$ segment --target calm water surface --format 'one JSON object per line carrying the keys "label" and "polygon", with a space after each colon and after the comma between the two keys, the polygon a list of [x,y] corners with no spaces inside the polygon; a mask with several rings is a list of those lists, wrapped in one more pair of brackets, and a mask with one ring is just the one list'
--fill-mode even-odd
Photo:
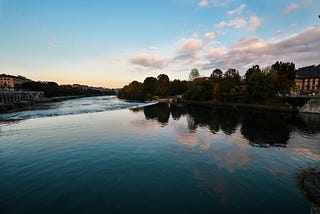
{"label": "calm water surface", "polygon": [[297,184],[297,173],[309,167],[320,169],[320,117],[315,115],[292,116],[283,114],[213,109],[201,107],[158,104],[134,110],[128,110],[134,106],[143,106],[143,103],[128,103],[113,97],[97,97],[47,104],[37,110],[1,115],[0,128],[0,213],[310,213],[312,202],[308,201]]}

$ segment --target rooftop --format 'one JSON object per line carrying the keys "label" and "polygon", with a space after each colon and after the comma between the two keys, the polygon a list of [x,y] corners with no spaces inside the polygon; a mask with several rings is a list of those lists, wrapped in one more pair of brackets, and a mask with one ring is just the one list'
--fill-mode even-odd
{"label": "rooftop", "polygon": [[320,77],[320,65],[314,66],[316,65],[311,65],[313,66],[302,67],[304,68],[299,68],[297,71],[297,77],[300,78],[309,78]]}

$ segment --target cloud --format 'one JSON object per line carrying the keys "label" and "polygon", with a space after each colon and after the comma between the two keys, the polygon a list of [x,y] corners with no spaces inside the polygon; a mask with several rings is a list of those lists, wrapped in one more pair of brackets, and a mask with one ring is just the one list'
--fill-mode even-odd
{"label": "cloud", "polygon": [[232,1],[234,0],[200,0],[202,1],[198,2],[198,6],[201,7],[205,7],[209,6],[216,7],[224,7],[228,6],[228,4]]}
{"label": "cloud", "polygon": [[155,55],[144,53],[139,53],[129,58],[129,61],[133,64],[141,66],[145,68],[163,68],[167,66],[172,66],[172,68],[179,68],[187,66],[205,70],[210,70],[214,68],[219,68],[225,70],[229,68],[236,68],[243,73],[254,64],[258,64],[262,67],[270,65],[277,61],[287,61],[294,62],[299,67],[315,64],[319,64],[320,48],[320,26],[312,26],[299,33],[294,34],[282,39],[278,39],[272,38],[268,40],[263,40],[257,36],[248,36],[236,41],[228,48],[227,48],[216,42],[208,42],[206,36],[202,40],[198,38],[183,38],[178,42],[175,55],[170,58],[166,58]]}
{"label": "cloud", "polygon": [[280,30],[279,30],[275,32],[274,35],[276,37],[284,34],[284,32]]}
{"label": "cloud", "polygon": [[251,46],[252,45],[258,43],[260,39],[256,36],[247,36],[249,37],[245,37],[233,43],[232,48],[234,49],[238,49]]}
{"label": "cloud", "polygon": [[219,48],[213,48],[209,49],[205,57],[206,59],[210,59],[218,57],[220,57],[226,54],[226,52],[227,52],[225,48],[221,47]]}
{"label": "cloud", "polygon": [[[294,34],[282,40],[274,41],[263,41],[257,37],[254,36],[243,38],[232,45],[231,49],[220,55],[211,54],[212,58],[207,59],[210,54],[209,50],[203,60],[202,68],[207,69],[215,67],[219,67],[226,70],[229,67],[234,67],[244,71],[250,66],[254,64],[259,64],[263,66],[269,65],[278,60],[285,61],[290,61],[295,63],[299,66],[302,66],[319,63],[320,47],[320,27],[318,26],[307,28],[304,32],[298,34]],[[204,60],[210,61],[208,63]]]}
{"label": "cloud", "polygon": [[200,7],[204,7],[208,6],[209,3],[207,2],[209,1],[203,0],[199,2],[198,5]]}
{"label": "cloud", "polygon": [[214,39],[215,37],[215,33],[213,32],[208,32],[204,34],[205,39],[210,40]]}
{"label": "cloud", "polygon": [[255,30],[259,27],[260,27],[262,23],[262,19],[260,17],[256,16],[250,16],[249,20],[245,20],[244,18],[239,18],[233,19],[228,22],[223,21],[217,24],[216,27],[222,29],[220,28],[228,27],[232,27],[236,29],[240,29],[241,28],[249,30]]}
{"label": "cloud", "polygon": [[246,20],[245,20],[241,18],[237,18],[237,19],[230,20],[229,22],[222,21],[216,25],[217,28],[232,27],[236,28],[236,29],[240,28],[244,28],[247,24]]}
{"label": "cloud", "polygon": [[256,16],[251,16],[248,23],[247,28],[250,30],[255,30],[259,27],[260,27],[262,23],[262,19],[260,17]]}
{"label": "cloud", "polygon": [[178,57],[177,55],[176,59],[194,59],[198,58],[198,53],[202,48],[203,43],[202,40],[194,38],[189,38],[187,39],[183,38],[178,43],[178,48],[177,46]]}
{"label": "cloud", "polygon": [[168,64],[170,60],[169,58],[161,57],[155,54],[151,54],[143,52],[141,52],[129,57],[129,62],[133,64],[148,68],[161,69],[168,66]]}
{"label": "cloud", "polygon": [[295,10],[305,7],[310,3],[310,0],[304,0],[299,3],[293,3],[289,5],[284,9],[283,13],[285,14],[289,14]]}
{"label": "cloud", "polygon": [[228,11],[227,14],[230,15],[236,15],[241,14],[246,6],[245,4],[241,4],[239,7],[233,10]]}
{"label": "cloud", "polygon": [[296,28],[300,26],[298,23],[294,23],[289,26],[291,28]]}

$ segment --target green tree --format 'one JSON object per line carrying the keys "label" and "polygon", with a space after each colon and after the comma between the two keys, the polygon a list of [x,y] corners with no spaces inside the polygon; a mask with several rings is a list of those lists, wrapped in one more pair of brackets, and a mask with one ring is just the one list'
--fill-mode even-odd
{"label": "green tree", "polygon": [[124,86],[122,90],[118,93],[118,97],[122,99],[139,100],[145,100],[145,97],[143,91],[143,84],[137,81],[133,81],[128,85]]}
{"label": "green tree", "polygon": [[153,97],[156,91],[157,81],[157,79],[153,77],[148,77],[144,80],[143,85],[143,90],[145,97],[146,100],[150,100],[154,98]]}
{"label": "green tree", "polygon": [[295,68],[295,64],[291,62],[285,62],[287,63],[277,61],[277,62],[270,67],[277,72],[277,82],[276,86],[279,93],[284,94],[290,93],[291,89],[294,87],[295,83],[296,72]]}
{"label": "green tree", "polygon": [[275,92],[276,87],[275,89],[276,77],[270,73],[264,73],[260,71],[261,72],[254,72],[248,77],[247,82],[246,90],[246,94],[249,100],[253,101],[258,100],[265,100],[273,96]]}
{"label": "green tree", "polygon": [[204,101],[212,100],[212,94],[213,86],[213,82],[204,78],[199,78],[195,80],[194,80],[192,84],[190,86],[189,90],[185,93],[184,98],[189,100]]}
{"label": "green tree", "polygon": [[168,76],[164,74],[160,74],[157,78],[156,94],[160,96],[167,96],[169,92],[170,82],[169,78]]}
{"label": "green tree", "polygon": [[172,95],[181,95],[185,93],[188,89],[188,82],[186,81],[181,81],[177,79],[176,79],[170,83],[169,94]]}
{"label": "green tree", "polygon": [[223,73],[220,69],[217,69],[213,70],[213,71],[211,75],[210,74],[210,79],[211,79],[215,82],[219,82],[222,78],[223,77]]}
{"label": "green tree", "polygon": [[255,65],[253,66],[247,70],[246,75],[245,73],[245,77],[246,81],[248,81],[251,74],[252,75],[254,73],[261,73],[261,69],[260,69],[259,65]]}
{"label": "green tree", "polygon": [[230,101],[235,97],[239,95],[240,91],[241,77],[236,69],[228,69],[224,75],[222,80],[214,85],[212,93],[214,98],[220,100],[226,101]]}

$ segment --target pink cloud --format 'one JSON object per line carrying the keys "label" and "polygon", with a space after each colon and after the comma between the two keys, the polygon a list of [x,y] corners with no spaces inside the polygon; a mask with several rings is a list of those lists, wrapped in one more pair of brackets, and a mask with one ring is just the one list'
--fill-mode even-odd
{"label": "pink cloud", "polygon": [[161,57],[157,55],[153,54],[145,53],[146,52],[141,52],[129,57],[129,61],[130,63],[144,67],[151,68],[162,68],[167,67],[170,60],[169,58]]}

